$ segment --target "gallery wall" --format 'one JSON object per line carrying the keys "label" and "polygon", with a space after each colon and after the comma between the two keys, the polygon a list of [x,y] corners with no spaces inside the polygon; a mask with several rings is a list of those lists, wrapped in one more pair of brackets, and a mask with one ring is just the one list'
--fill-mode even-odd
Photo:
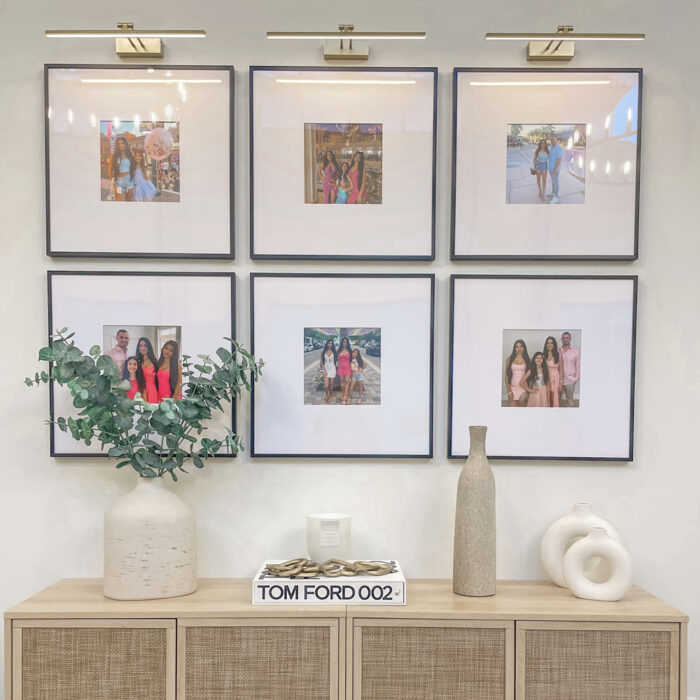
{"label": "gallery wall", "polygon": [[[334,2],[260,0],[253,5],[216,0],[195,4],[179,0],[151,5],[125,0],[113,16],[102,3],[0,0],[0,313],[4,363],[0,378],[1,471],[0,494],[0,608],[4,609],[60,578],[102,576],[102,513],[134,484],[135,474],[99,460],[50,459],[47,427],[48,393],[45,387],[27,389],[22,378],[36,371],[36,350],[46,342],[46,270],[234,270],[238,276],[238,338],[249,343],[247,275],[255,272],[428,272],[437,274],[434,418],[435,457],[430,460],[252,460],[245,453],[235,460],[221,460],[181,480],[177,491],[198,511],[200,576],[249,577],[266,557],[290,558],[305,552],[305,514],[323,509],[351,513],[355,556],[398,558],[409,577],[450,577],[456,484],[461,463],[447,460],[448,279],[451,272],[507,274],[638,274],[640,279],[637,348],[635,459],[632,463],[496,462],[499,579],[544,578],[537,554],[546,527],[576,501],[588,501],[617,527],[633,559],[636,583],[691,615],[689,695],[700,696],[700,631],[694,622],[700,615],[698,538],[700,534],[700,476],[696,446],[700,368],[700,325],[697,320],[699,239],[694,207],[700,185],[698,58],[694,33],[700,24],[698,4],[678,5],[674,11],[651,0],[536,5],[498,0],[479,6],[455,0],[418,0],[400,5],[359,0],[351,6]],[[236,66],[235,144],[236,262],[52,261],[45,256],[42,64],[47,63],[117,63],[111,41],[45,40],[44,28],[101,28],[126,19],[141,27],[206,28],[208,39],[166,41],[166,63]],[[640,254],[636,263],[449,263],[451,72],[453,66],[524,66],[524,43],[483,41],[485,31],[549,31],[562,22],[584,31],[647,32],[645,43],[578,43],[574,67],[642,67],[644,71]],[[426,42],[376,42],[368,65],[439,67],[437,206],[437,246],[435,263],[252,263],[248,246],[248,65],[321,65],[320,42],[268,42],[264,31],[328,29],[348,20],[367,30],[426,30]],[[244,399],[239,411],[239,430],[249,439],[249,401]]]}

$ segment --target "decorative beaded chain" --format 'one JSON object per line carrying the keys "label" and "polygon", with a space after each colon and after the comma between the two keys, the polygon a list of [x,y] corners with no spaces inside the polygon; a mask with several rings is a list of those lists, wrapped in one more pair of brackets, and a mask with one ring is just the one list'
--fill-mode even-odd
{"label": "decorative beaded chain", "polygon": [[360,575],[383,576],[395,572],[393,565],[379,562],[361,561],[350,562],[338,559],[330,559],[320,564],[304,558],[296,558],[280,564],[266,564],[266,573],[273,577],[288,578],[314,578],[319,576],[334,577],[344,576],[351,577]]}

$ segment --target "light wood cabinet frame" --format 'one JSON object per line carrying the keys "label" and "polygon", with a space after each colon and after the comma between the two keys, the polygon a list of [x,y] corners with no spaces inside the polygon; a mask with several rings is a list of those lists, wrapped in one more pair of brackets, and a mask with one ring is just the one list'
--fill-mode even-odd
{"label": "light wood cabinet frame", "polygon": [[521,700],[523,692],[526,631],[531,629],[664,631],[670,633],[669,699],[687,700],[688,617],[682,612],[635,586],[622,601],[614,603],[576,599],[570,592],[543,581],[498,581],[496,596],[484,598],[461,597],[453,594],[451,579],[409,580],[405,606],[335,605],[318,606],[292,605],[252,605],[250,581],[246,579],[199,579],[196,593],[179,598],[137,601],[120,601],[104,598],[102,579],[67,579],[56,583],[5,612],[5,700],[22,700],[22,631],[32,627],[65,627],[79,629],[124,627],[166,629],[167,700],[184,700],[184,674],[187,662],[185,642],[188,629],[197,626],[326,626],[331,630],[329,660],[332,700],[349,700],[362,696],[362,633],[370,627],[384,627],[505,629],[505,700]]}
{"label": "light wood cabinet frame", "polygon": [[342,690],[344,682],[345,664],[345,621],[337,618],[281,618],[266,617],[262,618],[239,618],[233,619],[191,618],[178,620],[177,641],[177,700],[186,700],[186,673],[187,665],[186,642],[188,628],[196,627],[326,627],[330,630],[329,657],[330,692],[329,700],[343,700],[344,696]]}
{"label": "light wood cabinet frame", "polygon": [[532,630],[575,631],[652,632],[664,632],[670,634],[669,649],[669,681],[668,696],[669,700],[685,700],[686,694],[680,694],[681,660],[681,633],[680,624],[672,623],[612,622],[580,622],[526,621],[516,623],[516,648],[517,652],[515,666],[516,688],[516,700],[523,700],[526,696],[526,670],[527,632]]}
{"label": "light wood cabinet frame", "polygon": [[165,674],[166,700],[176,700],[175,672],[176,668],[176,619],[101,619],[97,620],[87,619],[16,619],[11,622],[12,643],[8,645],[6,636],[6,656],[9,648],[11,663],[11,678],[6,678],[6,700],[22,700],[23,696],[23,660],[22,655],[24,630],[32,628],[49,629],[72,629],[76,630],[93,629],[166,629],[166,665]]}
{"label": "light wood cabinet frame", "polygon": [[376,619],[354,618],[352,628],[349,632],[352,636],[348,643],[347,661],[348,679],[346,690],[348,699],[358,700],[362,699],[362,631],[368,627],[435,628],[490,629],[503,629],[505,633],[504,642],[504,680],[505,692],[503,700],[514,700],[514,623],[510,621],[435,619],[403,619],[399,618],[385,619]]}

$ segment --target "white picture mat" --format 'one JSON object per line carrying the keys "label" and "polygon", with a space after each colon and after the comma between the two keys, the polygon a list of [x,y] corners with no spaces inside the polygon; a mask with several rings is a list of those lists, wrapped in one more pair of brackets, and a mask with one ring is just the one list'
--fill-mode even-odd
{"label": "white picture mat", "polygon": [[[187,95],[184,102],[177,84],[104,84],[82,83],[80,79],[162,79],[166,71],[157,69],[153,72],[127,67],[119,70],[82,68],[50,69],[48,74],[51,115],[49,122],[50,208],[51,244],[53,251],[95,252],[230,254],[230,73],[226,70],[170,70],[173,79],[217,80],[221,83],[183,83]],[[180,159],[180,202],[129,202],[101,201],[100,142],[100,121],[114,119],[150,121],[152,111],[159,121],[179,121]],[[166,105],[172,106],[172,117],[166,118]],[[96,126],[91,124],[91,115],[95,115]]]}
{"label": "white picture mat", "polygon": [[[606,117],[614,112],[615,106],[629,91],[639,87],[637,73],[570,73],[468,72],[457,73],[454,248],[455,255],[508,255],[609,256],[634,254],[637,151],[637,142],[625,150],[623,159],[616,140],[597,141],[597,137],[604,132]],[[585,205],[506,204],[507,125],[514,124],[561,124],[588,123],[592,128],[586,147]],[[610,80],[610,85],[529,86],[471,86],[470,82],[530,82],[538,80],[549,81]],[[614,173],[624,169],[624,160],[630,160],[629,172],[622,182],[611,184],[604,172],[608,160]],[[635,100],[632,119],[640,123]],[[590,173],[590,160],[596,160],[596,172]],[[547,193],[552,188],[548,176]]]}
{"label": "white picture mat", "polygon": [[[52,331],[65,327],[75,334],[74,341],[86,354],[92,345],[103,345],[103,325],[153,326],[158,325],[182,326],[182,342],[180,360],[185,353],[192,357],[191,362],[198,361],[197,354],[214,354],[218,347],[227,345],[223,337],[232,337],[231,318],[231,277],[197,276],[77,275],[55,275],[51,276]],[[69,433],[64,433],[54,426],[54,451],[58,457],[63,453],[100,454],[99,443],[90,447],[74,440]],[[66,387],[54,385],[54,417],[77,416],[78,410],[73,407],[70,392]],[[225,436],[224,427],[232,427],[232,408],[228,406],[223,414],[215,413],[203,435],[212,439]]]}
{"label": "white picture mat", "polygon": [[[431,254],[433,189],[434,72],[284,71],[257,71],[253,72],[253,175],[254,253],[262,255],[400,255],[427,256]],[[306,204],[304,200],[304,123],[382,123],[382,204],[341,206]],[[320,84],[280,84],[276,79],[415,80],[415,84],[406,85]]]}
{"label": "white picture mat", "polygon": [[[426,277],[350,278],[318,277],[254,277],[254,354],[265,361],[263,380],[256,384],[254,395],[255,454],[307,454],[428,455],[430,450],[431,364],[431,279]],[[303,328],[357,326],[381,328],[381,405],[304,405],[303,346]]]}
{"label": "white picture mat", "polygon": [[[488,425],[487,453],[491,455],[514,457],[553,457],[628,458],[630,446],[630,411],[634,284],[632,280],[522,279],[454,279],[454,336],[452,352],[452,456],[466,455],[468,451],[468,425]],[[502,370],[503,329],[518,328],[580,328],[585,346],[585,379],[580,386],[580,408],[554,410],[533,410],[502,407],[498,388]]]}
{"label": "white picture mat", "polygon": [[[571,336],[571,346],[580,350],[581,369],[583,366],[582,335],[580,330],[572,328],[564,329],[504,329],[502,348],[502,362],[503,370],[501,374],[501,397],[502,401],[508,400],[508,392],[505,382],[505,366],[506,360],[512,354],[515,341],[519,339],[524,340],[530,359],[537,352],[544,352],[544,343],[547,337],[553,336],[557,344],[557,351],[561,350],[561,336],[564,331],[569,332]],[[583,368],[581,371],[581,379],[576,383],[573,397],[580,400],[580,386],[583,379]],[[561,362],[561,352],[559,353]]]}

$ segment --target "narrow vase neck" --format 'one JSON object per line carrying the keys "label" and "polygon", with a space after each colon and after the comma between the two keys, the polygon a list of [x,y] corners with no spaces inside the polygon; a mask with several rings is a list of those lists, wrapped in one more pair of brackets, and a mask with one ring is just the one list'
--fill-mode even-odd
{"label": "narrow vase neck", "polygon": [[592,503],[575,503],[572,508],[572,514],[579,516],[586,516],[592,514]]}
{"label": "narrow vase neck", "polygon": [[484,426],[469,426],[470,442],[469,453],[469,457],[486,456],[485,443],[487,428]]}
{"label": "narrow vase neck", "polygon": [[165,489],[163,477],[143,477],[139,476],[136,485],[136,489],[141,490],[161,490]]}

